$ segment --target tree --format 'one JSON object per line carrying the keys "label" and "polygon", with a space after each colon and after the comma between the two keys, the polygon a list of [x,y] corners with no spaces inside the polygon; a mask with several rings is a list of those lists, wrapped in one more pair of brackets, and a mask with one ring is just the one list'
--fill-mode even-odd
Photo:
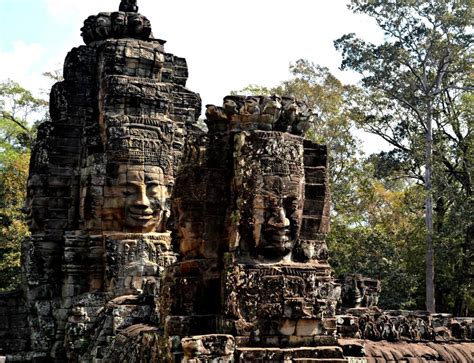
{"label": "tree", "polygon": [[[390,309],[418,309],[423,303],[422,287],[423,259],[420,253],[423,249],[423,189],[417,185],[407,185],[399,180],[385,180],[380,174],[377,156],[372,156],[366,160],[361,160],[359,173],[353,175],[351,193],[344,198],[340,198],[340,212],[332,218],[332,227],[328,240],[332,266],[338,275],[357,273],[379,279],[382,284],[382,291],[379,303],[380,307]],[[380,180],[373,176],[378,175]]]}
{"label": "tree", "polygon": [[[373,17],[385,33],[385,41],[379,45],[367,43],[350,33],[335,41],[335,47],[343,52],[342,69],[354,69],[363,75],[362,83],[365,89],[359,96],[359,105],[353,113],[366,130],[382,137],[398,150],[390,155],[392,160],[408,160],[412,176],[419,178],[419,171],[424,171],[423,181],[426,189],[426,309],[431,312],[435,311],[433,228],[433,186],[433,164],[438,161],[444,172],[451,176],[451,182],[459,183],[467,201],[472,200],[471,177],[472,138],[471,125],[455,111],[460,98],[472,88],[472,68],[469,60],[472,55],[472,36],[469,32],[473,7],[472,1],[466,0],[437,1],[431,0],[417,1],[405,0],[394,2],[352,0],[349,8],[357,13],[363,13]],[[467,268],[472,251],[472,220],[464,230],[465,240],[462,266]],[[447,153],[444,145],[456,145],[456,156]],[[440,206],[443,198],[437,195]],[[419,147],[424,144],[424,153]]]}
{"label": "tree", "polygon": [[31,93],[13,81],[8,80],[0,83],[0,215],[0,290],[12,290],[20,283],[20,258],[21,242],[29,234],[22,211],[26,195],[26,184],[29,166],[30,150],[35,138],[36,129],[35,125],[30,126],[30,120],[45,118],[47,102],[34,97]]}
{"label": "tree", "polygon": [[0,147],[6,151],[21,152],[31,148],[35,135],[35,127],[29,126],[28,121],[32,118],[40,119],[40,121],[44,120],[45,114],[45,107],[49,104],[45,101],[34,97],[31,92],[23,88],[18,83],[8,80],[0,83],[0,125],[1,129],[0,138]]}
{"label": "tree", "polygon": [[[472,190],[472,181],[474,169],[474,120],[473,115],[474,99],[472,94],[456,92],[445,92],[437,109],[436,126],[434,137],[436,147],[434,157],[435,165],[440,172],[435,175],[434,182],[435,190],[438,196],[435,209],[436,216],[435,230],[441,243],[440,247],[445,249],[446,253],[457,252],[460,257],[452,268],[453,274],[449,276],[453,282],[447,286],[448,291],[456,287],[452,292],[454,314],[461,316],[469,316],[469,311],[474,311],[474,202],[474,198]],[[446,243],[449,239],[451,243]]]}
{"label": "tree", "polygon": [[28,176],[29,152],[25,152],[11,157],[2,163],[0,177],[0,291],[5,290],[11,290],[17,287],[20,282],[20,270],[21,272],[20,260],[21,242],[27,237],[29,233],[22,210],[25,201],[26,193],[26,181]]}

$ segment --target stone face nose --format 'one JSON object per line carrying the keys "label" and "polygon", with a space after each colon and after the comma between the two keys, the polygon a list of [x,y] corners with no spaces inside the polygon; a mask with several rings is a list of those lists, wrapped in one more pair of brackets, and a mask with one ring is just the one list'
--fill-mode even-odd
{"label": "stone face nose", "polygon": [[290,222],[288,218],[286,218],[286,214],[284,209],[282,207],[278,207],[274,212],[273,216],[269,219],[268,224],[276,228],[284,228],[289,226]]}
{"label": "stone face nose", "polygon": [[150,208],[151,205],[150,200],[147,194],[146,186],[140,186],[142,187],[138,188],[136,197],[133,202],[133,206],[145,209]]}

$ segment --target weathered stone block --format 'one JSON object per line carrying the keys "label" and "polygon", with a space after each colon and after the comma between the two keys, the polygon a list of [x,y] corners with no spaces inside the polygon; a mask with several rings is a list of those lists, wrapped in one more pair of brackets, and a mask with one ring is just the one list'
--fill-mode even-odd
{"label": "weathered stone block", "polygon": [[235,344],[234,337],[229,335],[224,335],[212,334],[214,335],[192,336],[194,337],[185,338],[181,340],[182,349],[185,355],[188,359],[193,358],[199,358],[201,357],[207,360],[211,358],[225,358],[229,359],[232,358],[235,348]]}
{"label": "weathered stone block", "polygon": [[296,328],[296,335],[300,336],[304,336],[321,335],[325,333],[325,329],[321,320],[317,319],[301,319],[297,321]]}

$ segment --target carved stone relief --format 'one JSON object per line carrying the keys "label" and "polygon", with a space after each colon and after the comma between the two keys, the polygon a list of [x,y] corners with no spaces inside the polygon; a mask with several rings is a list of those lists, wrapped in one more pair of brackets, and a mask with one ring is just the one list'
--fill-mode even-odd
{"label": "carved stone relief", "polygon": [[235,165],[234,190],[236,197],[239,216],[240,251],[254,253],[270,259],[280,259],[290,254],[299,238],[303,212],[304,188],[303,149],[302,138],[277,132],[260,132],[250,134],[240,133],[235,134],[235,148],[236,152]]}
{"label": "carved stone relief", "polygon": [[135,361],[139,358],[173,362],[199,362],[203,360],[230,362],[312,360],[347,361],[346,354],[360,345],[341,344],[340,338],[419,342],[424,341],[473,341],[473,321],[420,313],[382,312],[376,307],[380,291],[379,281],[351,274],[340,283],[333,279],[325,237],[329,231],[330,195],[326,147],[303,138],[316,116],[307,104],[290,95],[226,95],[221,106],[206,105],[206,133],[195,125],[202,111],[199,95],[185,88],[188,75],[186,60],[163,51],[165,41],[153,38],[149,20],[138,12],[137,0],[121,0],[119,11],[99,13],[86,19],[81,30],[85,45],[72,49],[65,60],[64,77],[51,91],[51,121],[40,126],[32,156],[25,211],[32,236],[22,245],[26,303],[21,316],[28,314],[31,353],[16,358],[46,361]]}

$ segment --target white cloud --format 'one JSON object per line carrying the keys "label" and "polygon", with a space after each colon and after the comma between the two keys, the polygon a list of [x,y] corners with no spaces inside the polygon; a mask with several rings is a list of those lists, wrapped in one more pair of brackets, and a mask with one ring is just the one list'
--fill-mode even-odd
{"label": "white cloud", "polygon": [[38,64],[41,64],[46,58],[47,51],[44,45],[35,43],[29,44],[22,41],[17,41],[13,43],[13,49],[10,51],[4,51],[0,48],[0,80],[11,79],[19,83],[27,89],[36,90],[41,86],[41,72],[37,71]]}
{"label": "white cloud", "polygon": [[113,11],[118,9],[119,1],[113,0],[83,0],[79,1],[75,0],[43,0],[47,7],[48,12],[52,18],[59,22],[74,24],[73,21],[77,19],[83,19],[89,15],[104,11]]}

